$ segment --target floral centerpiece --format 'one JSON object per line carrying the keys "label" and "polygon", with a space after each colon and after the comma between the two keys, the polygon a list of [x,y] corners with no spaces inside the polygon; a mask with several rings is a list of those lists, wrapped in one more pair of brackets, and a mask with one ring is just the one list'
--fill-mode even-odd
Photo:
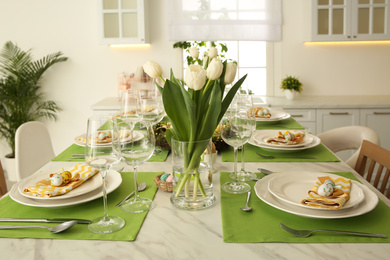
{"label": "floral centerpiece", "polygon": [[[153,78],[160,78],[164,84],[163,86],[157,85],[162,95],[165,111],[170,120],[172,127],[166,130],[166,134],[168,142],[172,140],[181,141],[190,143],[186,147],[186,151],[184,161],[184,169],[174,190],[174,197],[178,197],[184,188],[184,196],[188,199],[190,195],[190,189],[192,192],[192,200],[196,201],[199,195],[198,192],[204,197],[208,196],[201,181],[200,174],[198,169],[201,161],[201,156],[205,150],[207,145],[200,141],[211,139],[215,130],[230,104],[237,91],[246,78],[246,74],[235,83],[224,97],[225,86],[232,83],[234,81],[237,69],[237,65],[233,62],[221,61],[217,56],[217,49],[214,47],[210,47],[207,55],[202,62],[203,66],[196,64],[189,65],[186,70],[184,83],[176,78],[171,70],[170,78],[166,80],[162,78],[162,69],[160,65],[153,61],[146,62],[143,67],[146,73]],[[198,54],[193,48],[190,53]]]}

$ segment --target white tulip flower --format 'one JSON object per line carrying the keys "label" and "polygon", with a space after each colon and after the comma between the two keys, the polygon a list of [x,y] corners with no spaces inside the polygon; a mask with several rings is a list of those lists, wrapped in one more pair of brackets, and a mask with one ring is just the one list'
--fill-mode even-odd
{"label": "white tulip flower", "polygon": [[209,64],[207,70],[207,78],[211,80],[215,80],[219,78],[221,75],[223,71],[223,65],[220,59],[216,58],[214,58]]}
{"label": "white tulip flower", "polygon": [[198,59],[199,55],[199,51],[198,48],[194,47],[190,47],[192,48],[189,48],[189,52],[192,58],[197,59]]}
{"label": "white tulip flower", "polygon": [[153,61],[147,61],[143,66],[144,71],[151,77],[154,78],[158,78],[162,76],[162,72],[163,72],[161,67],[157,62]]}
{"label": "white tulip flower", "polygon": [[202,89],[205,84],[206,80],[206,72],[203,68],[202,66],[193,64],[189,66],[186,70],[185,77],[185,82],[188,87],[195,90],[199,90]]}
{"label": "white tulip flower", "polygon": [[217,48],[213,47],[210,47],[208,53],[208,55],[210,59],[211,60],[216,57],[217,57],[218,53],[218,52]]}
{"label": "white tulip flower", "polygon": [[231,62],[229,63],[227,63],[226,68],[224,79],[224,83],[226,84],[230,84],[234,81],[236,74],[237,69],[237,65],[235,63]]}

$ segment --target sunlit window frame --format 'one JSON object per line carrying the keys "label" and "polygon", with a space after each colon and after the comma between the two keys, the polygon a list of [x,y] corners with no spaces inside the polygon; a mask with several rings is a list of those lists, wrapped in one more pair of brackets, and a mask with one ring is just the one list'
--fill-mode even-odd
{"label": "sunlit window frame", "polygon": [[[275,67],[274,60],[274,43],[272,42],[266,42],[266,63],[265,67],[260,66],[256,67],[241,67],[244,68],[265,68],[266,70],[266,84],[265,95],[269,96],[273,96],[274,94],[274,90],[273,86],[274,82]],[[185,70],[187,66],[186,63],[186,58],[187,54],[185,50],[181,51],[182,56],[181,60],[183,61],[182,66],[183,77],[185,74]],[[239,74],[235,77],[238,78],[244,76]],[[238,72],[240,68],[240,64],[238,64]],[[253,89],[250,85],[248,89]],[[238,50],[238,58],[240,54]],[[237,41],[239,45],[239,43],[241,41]]]}

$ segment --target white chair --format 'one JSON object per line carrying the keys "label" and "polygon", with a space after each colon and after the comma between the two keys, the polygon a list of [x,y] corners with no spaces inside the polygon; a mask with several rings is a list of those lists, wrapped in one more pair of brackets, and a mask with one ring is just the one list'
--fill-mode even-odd
{"label": "white chair", "polygon": [[43,123],[35,121],[31,121],[23,124],[17,129],[15,137],[15,146],[16,178],[20,180],[27,177],[36,171],[56,156],[53,149],[51,140],[50,135],[46,127]]}
{"label": "white chair", "polygon": [[1,160],[0,163],[0,198],[5,194],[7,193],[7,184],[6,184],[4,172],[2,167]]}
{"label": "white chair", "polygon": [[373,130],[367,127],[361,126],[344,126],[346,127],[335,128],[320,134],[318,136],[323,144],[328,147],[331,151],[335,153],[340,151],[349,150],[357,150],[352,156],[345,161],[350,167],[354,168],[359,154],[361,145],[363,140],[367,140],[375,144],[380,145],[380,139],[378,134]]}

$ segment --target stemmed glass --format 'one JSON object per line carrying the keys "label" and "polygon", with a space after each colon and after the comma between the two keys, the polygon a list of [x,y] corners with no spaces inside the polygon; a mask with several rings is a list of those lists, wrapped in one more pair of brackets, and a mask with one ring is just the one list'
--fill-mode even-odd
{"label": "stemmed glass", "polygon": [[88,165],[99,170],[101,174],[103,183],[102,187],[104,212],[103,216],[95,219],[88,225],[88,229],[92,232],[97,233],[110,233],[119,230],[124,226],[125,222],[122,218],[115,216],[109,216],[107,210],[106,177],[110,168],[119,162],[120,158],[114,153],[112,140],[115,136],[113,129],[113,116],[104,115],[106,116],[93,116],[88,119],[85,150],[85,160]]}
{"label": "stemmed glass", "polygon": [[[154,88],[146,90],[140,95],[140,99],[141,107],[140,112],[142,116],[144,122],[152,127],[163,119],[165,115],[165,112],[161,94],[154,85]],[[154,154],[158,154],[163,153],[161,149],[156,147],[154,153]]]}
{"label": "stemmed glass", "polygon": [[135,124],[131,121],[129,121],[124,117],[115,121],[115,128],[118,133],[119,137],[115,142],[114,146],[116,151],[127,164],[133,167],[134,171],[134,176],[135,194],[133,199],[128,200],[121,206],[122,210],[132,213],[140,213],[152,209],[154,206],[153,200],[146,198],[140,198],[138,191],[138,166],[148,160],[153,154],[155,146],[155,140],[152,126],[141,121]]}
{"label": "stemmed glass", "polygon": [[230,175],[233,180],[222,185],[222,189],[226,192],[234,194],[238,194],[248,192],[252,188],[248,184],[241,181],[237,178],[237,156],[238,148],[247,142],[251,136],[252,132],[253,117],[248,116],[246,108],[232,104],[225,114],[221,121],[220,126],[220,131],[222,139],[229,145],[234,148],[234,171],[232,175]]}
{"label": "stemmed glass", "polygon": [[[253,95],[251,95],[244,93],[240,93],[234,101],[236,105],[247,111],[247,115],[253,119],[251,120],[250,120],[252,128],[252,134],[256,129],[256,124],[255,115],[253,107]],[[238,179],[242,181],[248,181],[252,179],[253,178],[257,178],[257,176],[255,173],[245,170],[245,147],[243,144],[240,148],[241,150],[241,168],[239,172],[238,170],[237,177]]]}
{"label": "stemmed glass", "polygon": [[131,126],[133,126],[138,122],[142,120],[141,109],[141,91],[139,90],[133,89],[129,89],[128,88],[122,97],[121,101],[120,112],[120,116],[121,118],[126,120]]}

